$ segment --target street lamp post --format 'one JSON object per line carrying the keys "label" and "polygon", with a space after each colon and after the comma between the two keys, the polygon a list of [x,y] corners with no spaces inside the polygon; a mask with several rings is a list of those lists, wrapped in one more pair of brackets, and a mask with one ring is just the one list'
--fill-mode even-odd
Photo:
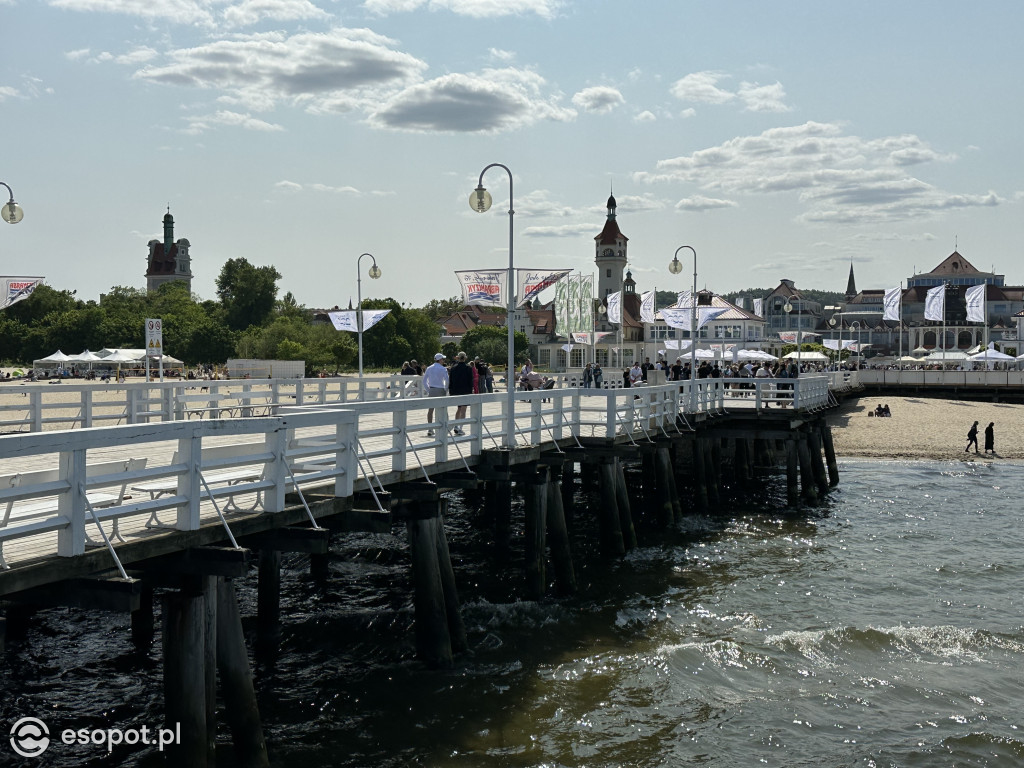
{"label": "street lamp post", "polygon": [[682,265],[678,258],[679,250],[688,249],[693,253],[693,281],[691,297],[691,313],[690,336],[691,347],[690,392],[690,400],[691,412],[696,412],[696,381],[697,377],[696,358],[697,310],[697,255],[695,249],[688,245],[682,245],[677,248],[668,268],[671,274],[676,275],[682,271]]}
{"label": "street lamp post", "polygon": [[484,174],[490,169],[496,167],[504,169],[509,176],[509,229],[508,252],[509,262],[506,282],[507,298],[507,370],[506,375],[507,389],[505,447],[511,449],[516,446],[515,425],[515,388],[514,331],[513,319],[515,308],[515,287],[513,237],[514,208],[513,203],[513,175],[508,167],[499,163],[491,163],[481,171],[477,187],[469,198],[470,208],[479,213],[485,213],[491,208],[492,197],[482,184]]}
{"label": "street lamp post", "polygon": [[15,202],[11,187],[4,182],[0,181],[0,185],[6,188],[9,194],[9,202],[3,205],[0,209],[0,218],[11,224],[15,224],[21,221],[23,217],[23,211],[20,205]]}
{"label": "street lamp post", "polygon": [[359,377],[363,378],[363,319],[361,307],[361,270],[360,266],[363,258],[369,256],[372,261],[372,265],[368,272],[371,279],[378,279],[381,275],[381,270],[377,265],[374,256],[368,253],[362,253],[357,260],[357,303],[358,307],[356,316],[358,343],[358,357]]}
{"label": "street lamp post", "polygon": [[856,345],[858,358],[857,368],[858,370],[862,367],[863,359],[862,347],[860,334],[860,330],[862,326],[860,320],[856,320],[850,323],[851,330],[856,329],[856,337],[857,341]]}
{"label": "street lamp post", "polygon": [[836,361],[838,369],[838,364],[841,363],[841,354],[843,347],[843,341],[842,337],[843,333],[842,318],[842,312],[840,311],[832,316],[829,320],[829,324],[834,330],[837,325],[837,315],[838,317],[838,324],[839,336],[837,348],[837,357]]}
{"label": "street lamp post", "polygon": [[[797,322],[797,365],[799,371],[802,365],[802,332],[801,319],[798,313]],[[790,301],[788,299],[783,308],[787,315],[787,319],[794,308]]]}

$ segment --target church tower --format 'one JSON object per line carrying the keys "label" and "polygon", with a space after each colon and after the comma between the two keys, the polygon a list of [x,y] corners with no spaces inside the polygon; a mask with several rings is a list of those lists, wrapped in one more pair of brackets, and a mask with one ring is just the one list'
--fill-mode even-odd
{"label": "church tower", "polygon": [[609,196],[607,203],[607,218],[602,232],[595,237],[596,247],[595,261],[598,271],[598,283],[595,298],[604,299],[607,295],[622,290],[623,274],[627,264],[627,239],[620,231],[616,219],[616,202],[614,196]]}
{"label": "church tower", "polygon": [[185,281],[191,294],[192,276],[189,251],[190,243],[184,238],[174,241],[174,220],[169,208],[163,219],[163,241],[151,240],[148,244],[149,251],[145,276],[147,280],[147,291],[154,291],[160,285],[167,282],[178,281]]}
{"label": "church tower", "polygon": [[852,260],[851,262],[849,276],[845,295],[845,299],[847,303],[851,302],[858,294],[855,284],[854,271]]}

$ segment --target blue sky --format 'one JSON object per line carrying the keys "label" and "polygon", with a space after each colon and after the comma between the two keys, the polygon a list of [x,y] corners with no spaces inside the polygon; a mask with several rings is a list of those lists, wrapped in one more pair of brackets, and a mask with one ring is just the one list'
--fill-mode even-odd
{"label": "blue sky", "polygon": [[147,241],[162,238],[161,221],[169,203],[179,237],[190,240],[196,294],[213,299],[215,278],[229,257],[278,267],[282,288],[310,307],[329,307],[355,298],[357,256],[372,252],[384,276],[362,282],[364,297],[389,296],[415,305],[457,293],[453,270],[507,265],[507,176],[497,168],[484,178],[496,201],[487,215],[472,213],[466,201],[485,165],[502,162],[514,172],[516,264],[593,271],[594,237],[602,228],[608,191],[614,187],[621,229],[630,239],[630,264],[640,288],[681,289],[691,280],[689,267],[675,278],[665,268],[678,245],[691,244],[699,254],[699,283],[721,293],[793,278],[799,287],[844,290],[851,259],[861,287],[886,287],[937,264],[955,248],[979,268],[1003,271],[1011,284],[1024,282],[1018,254],[1024,232],[1020,29],[1024,8],[1019,2],[612,2],[598,0],[0,0],[0,179],[11,186],[26,215],[16,227],[0,225],[0,256],[5,274],[45,274],[49,284],[91,300],[114,285],[143,287]]}

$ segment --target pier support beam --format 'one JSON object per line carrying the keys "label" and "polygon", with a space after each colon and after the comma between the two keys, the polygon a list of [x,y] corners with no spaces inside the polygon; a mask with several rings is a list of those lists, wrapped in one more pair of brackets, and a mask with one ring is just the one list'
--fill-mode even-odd
{"label": "pier support beam", "polygon": [[695,497],[698,509],[703,512],[707,511],[709,507],[708,491],[706,481],[706,465],[704,453],[705,446],[703,440],[696,438],[693,441],[693,449],[692,476],[694,485]]}
{"label": "pier support beam", "polygon": [[786,450],[787,502],[788,506],[794,507],[798,504],[799,500],[798,467],[798,454],[797,441],[789,438],[786,442]]}
{"label": "pier support beam", "polygon": [[661,525],[668,527],[672,525],[676,517],[674,502],[673,482],[673,469],[668,448],[659,446],[653,456],[656,482],[658,519]]}
{"label": "pier support beam", "polygon": [[168,758],[175,764],[202,767],[209,766],[207,734],[206,683],[206,646],[205,601],[201,588],[187,591],[173,592],[163,597],[163,618],[164,686],[166,718],[165,726],[180,734],[180,742],[167,749]]}
{"label": "pier support beam", "polygon": [[437,533],[435,541],[447,622],[451,646],[453,653],[460,653],[468,650],[468,641],[464,624],[461,614],[461,608],[448,544],[444,526],[444,516],[447,510],[447,501],[441,499],[441,515],[438,519]]}
{"label": "pier support beam", "polygon": [[616,489],[617,481],[613,457],[602,457],[599,464],[601,500],[599,507],[602,547],[608,553],[620,555],[625,554],[625,547],[618,508]]}
{"label": "pier support beam", "polygon": [[281,552],[274,549],[260,549],[259,555],[257,598],[257,619],[258,641],[261,646],[276,646],[281,636],[280,612],[281,566]]}
{"label": "pier support beam", "polygon": [[546,570],[546,535],[547,525],[546,520],[549,470],[545,467],[531,473],[524,478],[525,518],[525,559],[526,591],[528,599],[541,600],[546,592],[547,579]]}
{"label": "pier support beam", "polygon": [[815,484],[810,452],[806,436],[801,434],[797,439],[797,446],[800,469],[801,489],[805,500],[810,504],[815,505],[818,501],[818,495]]}
{"label": "pier support beam", "polygon": [[547,486],[547,518],[548,538],[557,591],[563,595],[575,593],[577,586],[570,544],[563,506],[563,489],[555,474]]}
{"label": "pier support beam", "polygon": [[[217,609],[216,654],[226,718],[231,731],[235,752],[234,764],[246,768],[268,768],[269,761],[258,709],[234,582],[230,578],[217,577]],[[182,765],[192,765],[187,763],[176,762]]]}
{"label": "pier support beam", "polygon": [[496,548],[499,553],[506,554],[510,551],[511,543],[512,486],[510,480],[488,480],[485,485],[485,501],[486,507],[493,514],[493,528]]}
{"label": "pier support beam", "polygon": [[826,459],[830,486],[837,486],[839,482],[839,475],[831,428],[823,421],[821,425],[821,437]]}
{"label": "pier support beam", "polygon": [[151,584],[143,582],[139,592],[139,606],[131,612],[131,633],[133,644],[139,649],[146,649],[153,643],[155,626],[154,617],[154,592]]}
{"label": "pier support beam", "polygon": [[717,468],[714,459],[714,440],[707,440],[703,449],[704,471],[707,497],[709,506],[717,509],[720,503],[720,499]]}
{"label": "pier support beam", "polygon": [[808,436],[808,440],[812,469],[819,496],[825,496],[828,492],[830,488],[822,455],[822,449],[820,435],[819,431],[816,425],[811,425]]}
{"label": "pier support beam", "polygon": [[624,546],[628,550],[636,548],[637,544],[637,539],[633,522],[630,502],[626,482],[623,464],[617,457],[614,461],[614,469],[616,474],[615,493]]}

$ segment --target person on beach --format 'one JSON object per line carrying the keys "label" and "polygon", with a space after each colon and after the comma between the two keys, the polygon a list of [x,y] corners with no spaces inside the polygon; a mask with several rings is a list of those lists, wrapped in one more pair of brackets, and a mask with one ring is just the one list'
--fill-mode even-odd
{"label": "person on beach", "polygon": [[984,429],[985,445],[984,451],[987,455],[990,452],[995,455],[994,444],[994,422],[990,422],[988,426]]}
{"label": "person on beach", "polygon": [[969,452],[971,445],[973,444],[975,449],[975,453],[981,453],[978,449],[978,421],[975,421],[968,433],[968,443],[965,452]]}

